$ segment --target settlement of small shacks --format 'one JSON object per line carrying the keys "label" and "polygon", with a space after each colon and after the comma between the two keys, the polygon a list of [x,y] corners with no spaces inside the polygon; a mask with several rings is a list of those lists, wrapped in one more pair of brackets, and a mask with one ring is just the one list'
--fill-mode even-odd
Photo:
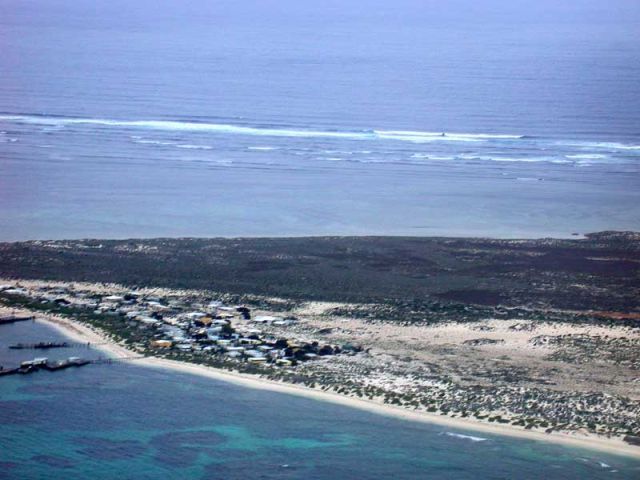
{"label": "settlement of small shacks", "polygon": [[3,294],[24,297],[43,303],[53,303],[65,307],[91,311],[95,314],[113,316],[115,322],[124,322],[130,327],[145,331],[145,337],[149,338],[148,345],[140,345],[142,350],[148,348],[156,350],[170,349],[175,351],[197,353],[204,355],[219,356],[237,361],[274,366],[294,366],[299,363],[330,355],[359,353],[363,348],[351,344],[339,345],[321,344],[317,341],[301,340],[264,333],[258,326],[277,326],[279,333],[298,320],[294,316],[253,315],[251,309],[245,306],[227,305],[220,301],[189,300],[180,295],[154,296],[133,291],[116,295],[102,295],[77,291],[70,287],[48,287],[28,288],[12,285],[2,285],[0,290]]}

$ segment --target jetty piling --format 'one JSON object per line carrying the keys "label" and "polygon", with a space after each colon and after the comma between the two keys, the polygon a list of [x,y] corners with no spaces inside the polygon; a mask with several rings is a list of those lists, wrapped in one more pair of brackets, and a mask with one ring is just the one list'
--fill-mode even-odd
{"label": "jetty piling", "polygon": [[10,324],[18,322],[27,321],[35,321],[35,316],[18,316],[12,315],[10,316],[0,317],[0,325]]}
{"label": "jetty piling", "polygon": [[41,349],[64,348],[91,348],[92,346],[103,345],[103,343],[95,343],[93,344],[89,342],[84,343],[62,342],[39,342],[35,343],[22,343],[14,344],[9,346],[10,349]]}

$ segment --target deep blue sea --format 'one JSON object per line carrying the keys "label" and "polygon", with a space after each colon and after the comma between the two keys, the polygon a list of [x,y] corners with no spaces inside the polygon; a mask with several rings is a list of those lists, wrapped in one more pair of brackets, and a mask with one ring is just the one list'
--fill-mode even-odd
{"label": "deep blue sea", "polygon": [[192,0],[5,0],[0,3],[0,240],[103,237],[320,235],[327,234],[482,235],[509,237],[566,236],[605,229],[640,229],[640,3],[636,0],[541,0],[533,2],[498,0]]}
{"label": "deep blue sea", "polygon": [[[0,479],[30,479],[226,479],[412,479],[637,479],[640,475],[640,460],[543,443],[399,420],[300,397],[245,388],[205,378],[156,369],[114,364],[89,366],[57,372],[41,372],[26,376],[0,377]],[[0,365],[11,366],[35,356],[63,359],[71,355],[98,358],[101,353],[83,348],[42,351],[8,350],[8,344],[64,338],[40,323],[27,322],[0,327]]]}

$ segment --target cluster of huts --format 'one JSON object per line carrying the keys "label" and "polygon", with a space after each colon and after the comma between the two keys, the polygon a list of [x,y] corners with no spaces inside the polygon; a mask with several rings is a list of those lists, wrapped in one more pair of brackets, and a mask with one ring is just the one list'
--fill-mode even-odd
{"label": "cluster of huts", "polygon": [[119,294],[100,295],[75,291],[69,288],[60,287],[56,288],[42,288],[36,291],[22,289],[21,294],[35,297],[44,302],[51,302],[61,305],[92,309],[96,314],[114,315],[129,326],[148,331],[148,348],[160,350],[164,349],[189,353],[208,353],[251,363],[267,363],[275,365],[287,366],[329,355],[358,352],[359,348],[348,345],[341,346],[325,344],[314,341],[304,341],[264,333],[259,327],[279,327],[278,332],[297,321],[295,317],[280,317],[269,315],[255,315],[247,306],[230,306],[218,301],[190,300],[181,296],[156,296],[134,292]]}

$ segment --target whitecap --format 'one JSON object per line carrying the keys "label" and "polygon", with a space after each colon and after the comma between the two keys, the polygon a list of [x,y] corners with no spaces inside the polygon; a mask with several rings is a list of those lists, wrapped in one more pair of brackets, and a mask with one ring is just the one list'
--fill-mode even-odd
{"label": "whitecap", "polygon": [[381,137],[387,138],[408,139],[412,141],[463,141],[474,142],[486,140],[501,139],[522,139],[523,135],[499,134],[483,134],[438,132],[416,131],[385,130],[374,130],[374,132]]}
{"label": "whitecap", "polygon": [[446,435],[457,438],[469,440],[473,442],[480,442],[485,441],[488,439],[482,437],[478,437],[474,436],[461,434],[450,432],[445,432],[445,436]]}
{"label": "whitecap", "polygon": [[572,155],[565,155],[566,158],[571,159],[602,159],[607,158],[607,156],[602,154],[576,154]]}
{"label": "whitecap", "polygon": [[537,163],[541,162],[564,163],[573,163],[567,160],[557,159],[542,157],[505,157],[484,155],[468,154],[461,154],[457,156],[459,159],[468,160],[481,160],[485,161],[506,162],[514,162]]}
{"label": "whitecap", "polygon": [[210,150],[214,148],[212,146],[204,145],[203,145],[181,144],[176,145],[177,148],[189,149],[200,150]]}
{"label": "whitecap", "polygon": [[451,156],[429,156],[428,158],[431,160],[438,160],[445,161],[454,160],[455,158]]}
{"label": "whitecap", "polygon": [[445,156],[433,155],[416,153],[416,154],[411,155],[411,158],[432,160],[445,161],[453,160],[456,158],[452,156]]}
{"label": "whitecap", "polygon": [[251,147],[247,147],[247,150],[258,151],[270,151],[277,150],[277,147],[265,146],[255,146]]}
{"label": "whitecap", "polygon": [[406,141],[414,143],[441,142],[481,142],[485,140],[478,137],[470,137],[463,135],[457,135],[449,134],[444,136],[441,134],[430,132],[395,131],[386,131],[376,130],[374,132],[379,139],[402,141]]}
{"label": "whitecap", "polygon": [[556,143],[560,145],[587,148],[605,149],[612,150],[640,150],[640,145],[626,144],[619,142],[579,142],[573,141],[565,142],[561,141]]}
{"label": "whitecap", "polygon": [[[594,464],[594,463],[601,467],[602,468],[608,469],[612,468],[610,465],[604,462],[598,460],[585,458],[583,457],[578,457],[577,460],[579,460],[585,463]],[[612,472],[618,471],[616,470],[612,470]]]}
{"label": "whitecap", "polygon": [[0,120],[11,121],[21,123],[59,127],[78,125],[85,125],[132,128],[171,131],[185,131],[219,133],[283,137],[318,137],[356,139],[365,139],[374,138],[373,134],[366,132],[345,132],[287,129],[252,127],[240,126],[228,124],[206,123],[157,120],[122,120],[87,118],[52,117],[46,116],[14,115],[0,115]]}
{"label": "whitecap", "polygon": [[141,144],[155,145],[168,146],[175,145],[175,142],[171,142],[155,140],[143,139],[140,137],[138,137],[133,139],[134,143]]}
{"label": "whitecap", "polygon": [[0,115],[0,120],[9,121],[25,124],[30,124],[61,128],[67,126],[81,126],[116,127],[169,131],[179,131],[202,132],[259,136],[303,138],[333,138],[355,140],[390,140],[414,142],[421,143],[430,141],[467,142],[475,142],[493,139],[517,139],[523,137],[519,135],[446,133],[443,137],[442,133],[433,132],[390,130],[356,131],[342,131],[280,128],[242,126],[229,124],[203,123],[184,121],[160,120],[124,120],[89,118],[80,118],[28,115]]}
{"label": "whitecap", "polygon": [[501,162],[524,162],[528,163],[547,162],[551,160],[547,158],[535,157],[526,157],[522,158],[514,157],[489,157],[489,159],[494,161]]}

